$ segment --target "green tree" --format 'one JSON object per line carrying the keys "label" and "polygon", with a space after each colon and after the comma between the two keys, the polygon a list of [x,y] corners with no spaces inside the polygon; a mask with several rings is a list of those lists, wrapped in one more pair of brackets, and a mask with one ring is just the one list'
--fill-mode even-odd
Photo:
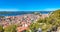
{"label": "green tree", "polygon": [[1,24],[0,27],[0,32],[4,32],[3,26]]}
{"label": "green tree", "polygon": [[14,25],[11,25],[7,26],[5,29],[4,27],[4,32],[16,32],[16,26]]}

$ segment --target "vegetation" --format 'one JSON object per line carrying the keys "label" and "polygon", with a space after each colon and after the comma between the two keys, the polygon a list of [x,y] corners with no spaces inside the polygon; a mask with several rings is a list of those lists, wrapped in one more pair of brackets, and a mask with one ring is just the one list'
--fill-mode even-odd
{"label": "vegetation", "polygon": [[[53,27],[57,27],[57,29],[60,25],[60,10],[55,10],[57,11],[53,11],[50,15],[50,16],[44,19],[40,19],[35,23],[31,24],[30,29],[32,32],[34,31],[33,29],[36,28],[36,29],[41,28],[43,32],[47,32],[47,30],[51,30],[52,32]],[[47,27],[48,27],[48,28],[47,29]],[[32,30],[33,30],[33,31],[32,31]]]}
{"label": "vegetation", "polygon": [[0,18],[4,18],[4,16],[0,16]]}
{"label": "vegetation", "polygon": [[7,11],[3,11],[1,12],[0,13],[1,14],[7,14],[12,13]]}
{"label": "vegetation", "polygon": [[3,32],[4,30],[1,24],[0,26],[0,32]]}
{"label": "vegetation", "polygon": [[11,25],[7,26],[5,29],[4,27],[4,32],[16,32],[16,25]]}

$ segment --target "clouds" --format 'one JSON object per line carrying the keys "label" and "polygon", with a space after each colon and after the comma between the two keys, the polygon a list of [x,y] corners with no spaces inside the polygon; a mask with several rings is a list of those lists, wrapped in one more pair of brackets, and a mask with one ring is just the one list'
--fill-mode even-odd
{"label": "clouds", "polygon": [[20,11],[17,9],[0,9],[0,11]]}
{"label": "clouds", "polygon": [[43,11],[54,11],[60,9],[60,8],[45,8],[47,9],[43,9]]}
{"label": "clouds", "polygon": [[29,10],[28,9],[26,10],[15,9],[0,9],[0,11],[54,11],[60,9],[60,8],[44,8],[46,9],[42,9],[34,10],[36,9],[32,10],[33,9]]}
{"label": "clouds", "polygon": [[34,9],[28,10],[20,10],[23,11],[54,11],[60,9],[60,8],[47,8],[43,9],[36,9],[32,10]]}

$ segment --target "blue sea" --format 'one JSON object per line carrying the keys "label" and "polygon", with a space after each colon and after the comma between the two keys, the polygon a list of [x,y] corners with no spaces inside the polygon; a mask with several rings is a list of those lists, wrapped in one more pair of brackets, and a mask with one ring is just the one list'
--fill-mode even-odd
{"label": "blue sea", "polygon": [[[13,16],[20,15],[27,14],[31,14],[35,12],[37,12],[43,14],[47,14],[51,12],[52,11],[21,11],[9,12],[8,10],[8,13],[1,13],[0,11],[0,16]],[[7,11],[2,11],[5,12]]]}

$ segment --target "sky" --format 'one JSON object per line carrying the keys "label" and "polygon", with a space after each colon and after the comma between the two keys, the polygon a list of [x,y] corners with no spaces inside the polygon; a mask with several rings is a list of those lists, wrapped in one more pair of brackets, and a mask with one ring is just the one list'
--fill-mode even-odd
{"label": "sky", "polygon": [[53,11],[59,9],[60,9],[60,0],[0,0],[0,11]]}

